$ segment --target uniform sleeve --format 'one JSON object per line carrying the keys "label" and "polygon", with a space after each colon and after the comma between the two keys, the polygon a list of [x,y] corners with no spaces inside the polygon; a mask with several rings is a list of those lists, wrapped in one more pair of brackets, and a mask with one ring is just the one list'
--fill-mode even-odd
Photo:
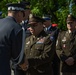
{"label": "uniform sleeve", "polygon": [[60,58],[60,56],[62,52],[61,41],[61,33],[59,33],[56,44],[56,53],[59,58]]}
{"label": "uniform sleeve", "polygon": [[76,62],[76,44],[74,48],[73,46],[74,50],[72,56]]}
{"label": "uniform sleeve", "polygon": [[[11,53],[13,61],[17,63],[19,59],[22,46],[22,29],[20,29],[17,31],[13,30],[11,33]],[[21,63],[25,60],[23,59],[22,59]],[[24,57],[23,56],[23,58],[24,58]]]}
{"label": "uniform sleeve", "polygon": [[30,58],[28,59],[30,68],[32,66],[36,66],[34,67],[39,66],[46,63],[49,64],[47,63],[51,62],[54,56],[55,51],[54,47],[55,49],[55,42],[51,41],[49,37],[45,42],[44,45],[44,49],[42,53],[40,53],[42,54],[33,58]]}
{"label": "uniform sleeve", "polygon": [[73,35],[73,39],[72,37],[73,41],[72,45],[71,48],[72,46],[71,52],[72,56],[76,62],[76,33],[71,34]]}

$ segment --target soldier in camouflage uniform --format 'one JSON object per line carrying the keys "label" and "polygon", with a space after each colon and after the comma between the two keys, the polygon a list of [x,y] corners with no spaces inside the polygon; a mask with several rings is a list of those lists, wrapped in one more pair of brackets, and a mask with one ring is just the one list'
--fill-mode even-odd
{"label": "soldier in camouflage uniform", "polygon": [[76,18],[72,15],[68,15],[67,20],[67,29],[69,30],[65,31],[62,31],[58,36],[57,42],[56,45],[56,50],[57,54],[59,57],[62,63],[61,69],[62,73],[62,75],[76,75]]}
{"label": "soldier in camouflage uniform", "polygon": [[26,37],[25,50],[26,59],[28,60],[28,65],[29,63],[28,68],[26,72],[26,75],[53,75],[52,66],[50,62],[51,62],[54,56],[55,51],[54,47],[55,49],[55,43],[53,39],[51,39],[52,35],[48,34],[50,35],[46,34],[45,30],[44,32],[43,23],[45,20],[39,17],[35,16],[32,15],[29,19],[30,28],[32,28],[30,30],[32,34],[32,35],[27,38]]}

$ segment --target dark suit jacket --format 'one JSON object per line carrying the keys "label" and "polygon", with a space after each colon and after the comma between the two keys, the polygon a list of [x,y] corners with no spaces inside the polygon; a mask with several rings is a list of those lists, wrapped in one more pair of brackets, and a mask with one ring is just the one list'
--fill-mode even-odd
{"label": "dark suit jacket", "polygon": [[59,30],[57,27],[54,27],[52,25],[48,31],[46,31],[46,33],[54,35],[53,36],[55,41],[56,41],[58,36]]}
{"label": "dark suit jacket", "polygon": [[[0,75],[11,75],[10,64],[10,59],[13,58],[11,59],[16,59],[18,56],[21,50],[22,42],[22,31],[21,26],[17,24],[16,20],[12,17],[5,17],[7,18],[0,19]],[[17,58],[16,63],[18,60]]]}
{"label": "dark suit jacket", "polygon": [[22,24],[22,25],[25,29],[25,32],[26,38],[31,35],[31,32],[27,29],[29,28],[28,21],[24,21]]}
{"label": "dark suit jacket", "polygon": [[[56,53],[55,53],[54,57],[52,62],[53,62],[52,66],[53,66],[54,75],[59,75],[60,71],[60,61]],[[53,36],[52,39],[55,40],[55,44],[58,36],[59,31],[60,30],[56,27],[51,26],[47,32],[46,30],[46,33],[51,34]]]}

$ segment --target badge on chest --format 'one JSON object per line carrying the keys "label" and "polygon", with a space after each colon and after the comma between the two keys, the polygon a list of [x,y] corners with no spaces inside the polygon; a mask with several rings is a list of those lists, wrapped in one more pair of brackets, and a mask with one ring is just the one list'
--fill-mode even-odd
{"label": "badge on chest", "polygon": [[42,38],[38,38],[39,40],[35,43],[39,44],[37,43],[41,44],[44,43],[45,37],[40,37]]}

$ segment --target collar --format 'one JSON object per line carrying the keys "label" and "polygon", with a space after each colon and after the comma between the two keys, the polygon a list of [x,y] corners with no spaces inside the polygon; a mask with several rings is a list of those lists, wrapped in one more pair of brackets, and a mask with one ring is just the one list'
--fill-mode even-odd
{"label": "collar", "polygon": [[47,27],[47,30],[51,30],[49,29],[53,26],[49,25],[51,26]]}
{"label": "collar", "polygon": [[71,30],[68,30],[69,33],[71,33]]}
{"label": "collar", "polygon": [[11,18],[12,19],[16,22],[17,22],[15,18],[12,16],[7,16],[7,18]]}

